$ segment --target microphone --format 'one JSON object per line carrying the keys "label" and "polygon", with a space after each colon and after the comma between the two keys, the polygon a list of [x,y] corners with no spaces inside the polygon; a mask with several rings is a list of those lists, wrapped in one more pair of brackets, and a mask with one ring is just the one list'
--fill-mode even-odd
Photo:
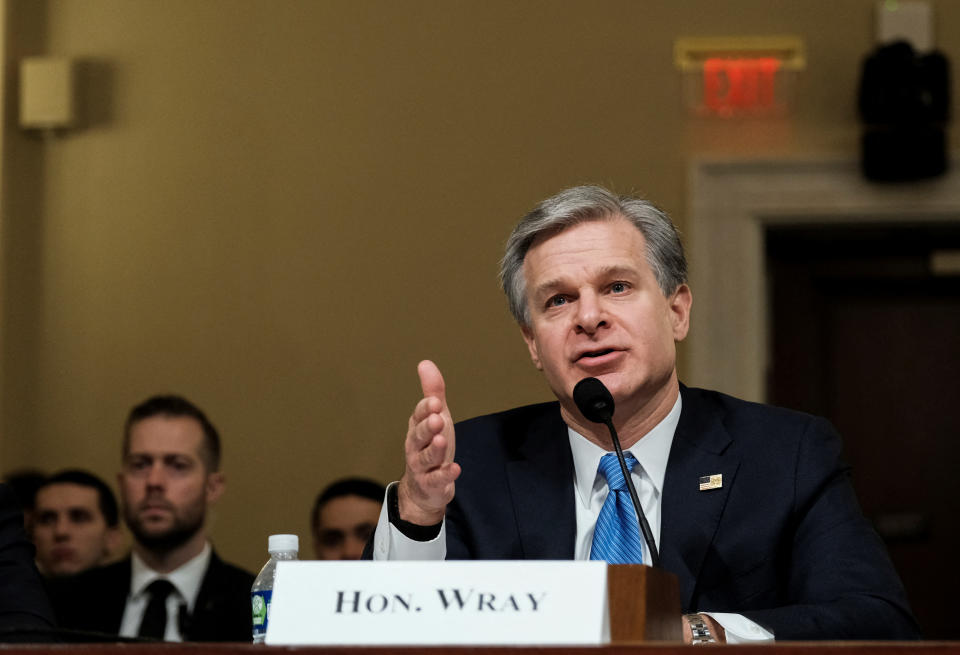
{"label": "microphone", "polygon": [[642,509],[629,471],[623,455],[621,445],[612,420],[615,407],[614,400],[609,391],[598,378],[588,377],[577,383],[573,390],[573,400],[583,416],[592,422],[605,424],[609,430],[622,473],[627,485],[637,518],[640,531],[649,549],[653,566],[659,567],[659,555],[653,535]]}
{"label": "microphone", "polygon": [[614,412],[614,401],[609,391],[601,381],[593,377],[588,377],[576,384],[573,391],[573,399],[581,413],[590,421],[605,424],[612,420]]}

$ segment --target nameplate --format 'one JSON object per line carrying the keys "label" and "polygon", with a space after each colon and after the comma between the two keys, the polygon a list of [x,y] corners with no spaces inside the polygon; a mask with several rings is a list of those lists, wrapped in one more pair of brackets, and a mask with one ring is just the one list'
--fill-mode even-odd
{"label": "nameplate", "polygon": [[277,645],[469,645],[492,644],[544,645],[551,644],[590,645],[609,643],[606,563],[582,561],[368,562],[278,562],[265,643]]}

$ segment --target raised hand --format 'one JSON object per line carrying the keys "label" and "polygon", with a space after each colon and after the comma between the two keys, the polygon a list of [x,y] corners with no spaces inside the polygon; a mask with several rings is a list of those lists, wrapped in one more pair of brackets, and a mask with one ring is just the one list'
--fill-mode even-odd
{"label": "raised hand", "polygon": [[432,361],[424,360],[417,365],[423,398],[417,403],[409,420],[405,446],[406,469],[398,485],[399,512],[402,519],[418,525],[434,525],[443,519],[446,506],[454,497],[455,483],[461,472],[459,464],[454,463],[455,441],[453,422],[445,397],[445,384],[439,369]]}

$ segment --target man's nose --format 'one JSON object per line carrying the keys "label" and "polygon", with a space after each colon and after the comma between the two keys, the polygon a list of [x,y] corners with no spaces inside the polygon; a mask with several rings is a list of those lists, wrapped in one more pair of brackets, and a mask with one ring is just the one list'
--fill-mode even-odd
{"label": "man's nose", "polygon": [[577,331],[589,334],[595,333],[597,329],[606,326],[605,310],[602,301],[596,293],[590,291],[581,293],[577,301]]}
{"label": "man's nose", "polygon": [[59,540],[63,540],[69,537],[69,531],[68,529],[69,521],[67,517],[58,517],[54,524],[54,537]]}
{"label": "man's nose", "polygon": [[342,557],[343,560],[357,560],[361,559],[366,542],[356,537],[348,537],[345,542]]}
{"label": "man's nose", "polygon": [[155,463],[149,468],[146,481],[148,487],[163,487],[165,483],[165,475],[162,463],[159,462]]}

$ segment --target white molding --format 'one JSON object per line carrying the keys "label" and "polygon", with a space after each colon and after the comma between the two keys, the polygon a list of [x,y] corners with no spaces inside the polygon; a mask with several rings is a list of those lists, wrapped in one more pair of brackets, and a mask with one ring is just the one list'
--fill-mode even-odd
{"label": "white molding", "polygon": [[688,344],[685,381],[692,385],[717,389],[746,399],[765,401],[768,354],[767,286],[764,259],[764,227],[769,224],[948,221],[960,223],[960,172],[950,171],[936,179],[913,183],[879,184],[866,181],[861,174],[858,162],[850,159],[732,160],[698,160],[691,165],[689,211],[685,238],[690,266],[690,282],[694,297],[691,331]]}

